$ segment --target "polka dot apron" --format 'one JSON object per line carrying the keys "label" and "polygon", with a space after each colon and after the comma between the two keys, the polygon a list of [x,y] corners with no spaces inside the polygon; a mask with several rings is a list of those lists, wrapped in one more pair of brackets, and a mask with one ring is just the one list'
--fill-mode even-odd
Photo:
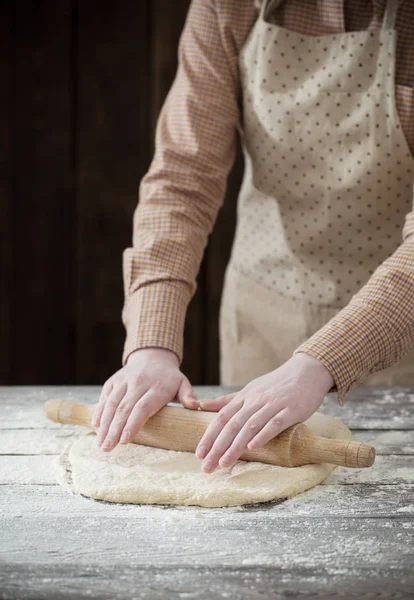
{"label": "polka dot apron", "polygon": [[[382,28],[378,31],[359,31],[320,36],[305,35],[277,26],[268,19],[272,10],[280,1],[263,0],[258,18],[240,54],[239,65],[243,95],[242,141],[245,158],[245,174],[238,201],[238,224],[231,258],[226,274],[220,319],[222,384],[243,385],[252,379],[277,367],[289,358],[295,349],[342,309],[366,282],[377,267],[401,245],[404,220],[412,205],[414,160],[403,133],[396,108],[394,84],[396,33],[394,27],[398,5],[397,0],[387,0]],[[369,383],[414,384],[414,358],[412,353],[396,366],[371,377]]]}

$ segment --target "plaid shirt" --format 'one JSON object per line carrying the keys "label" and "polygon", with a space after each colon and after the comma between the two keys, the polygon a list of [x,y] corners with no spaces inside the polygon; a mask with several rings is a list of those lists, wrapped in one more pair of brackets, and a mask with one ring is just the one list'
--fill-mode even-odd
{"label": "plaid shirt", "polygon": [[[195,290],[195,279],[206,243],[224,196],[227,177],[235,156],[236,129],[241,126],[241,93],[238,66],[238,55],[258,15],[253,0],[192,0],[179,47],[179,65],[175,80],[162,109],[157,125],[155,156],[140,186],[140,201],[135,213],[133,246],[124,252],[125,301],[123,319],[127,333],[123,362],[136,349],[148,347],[168,348],[182,358],[184,322],[187,306]],[[414,345],[414,213],[408,213],[402,236],[402,245],[374,273],[365,286],[337,316],[297,349],[318,358],[332,373],[340,399],[356,383],[371,373],[395,364]],[[353,30],[376,30],[381,27],[385,0],[286,0],[275,10],[274,19],[278,25],[309,35],[324,35]],[[414,71],[414,2],[406,0],[399,8],[396,26],[398,33],[396,75],[396,103],[405,136],[414,154],[414,118],[412,114]]]}

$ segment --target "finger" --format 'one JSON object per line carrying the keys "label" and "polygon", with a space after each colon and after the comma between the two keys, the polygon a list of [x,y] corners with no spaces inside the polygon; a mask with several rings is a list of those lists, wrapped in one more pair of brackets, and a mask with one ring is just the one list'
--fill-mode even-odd
{"label": "finger", "polygon": [[228,422],[219,434],[213,444],[202,465],[202,470],[207,473],[213,472],[218,465],[221,458],[226,452],[232,444],[234,440],[253,413],[257,412],[257,407],[249,406],[249,409],[244,408],[236,413]]}
{"label": "finger", "polygon": [[128,389],[124,397],[117,407],[105,439],[102,444],[102,449],[108,451],[112,450],[118,443],[123,432],[126,423],[134,407],[147,390],[143,387],[139,388],[133,386]]}
{"label": "finger", "polygon": [[126,383],[122,383],[118,385],[114,385],[113,389],[105,403],[104,409],[102,415],[100,422],[100,425],[97,436],[98,434],[97,442],[99,446],[100,446],[106,437],[108,431],[114,415],[116,410],[118,406],[125,394],[127,389]]}
{"label": "finger", "polygon": [[193,410],[197,410],[199,406],[195,392],[188,379],[184,377],[181,384],[177,394],[178,399],[185,408],[188,408]]}
{"label": "finger", "polygon": [[243,406],[243,400],[240,396],[240,399],[235,398],[233,402],[224,407],[215,417],[208,426],[198,445],[195,453],[197,458],[204,459],[210,450],[217,437],[227,423]]}
{"label": "finger", "polygon": [[234,399],[237,394],[237,392],[220,397],[216,399],[205,400],[201,400],[198,404],[201,410],[218,412],[220,410]]}
{"label": "finger", "polygon": [[99,400],[92,417],[92,425],[95,429],[99,427],[101,419],[105,404],[109,396],[113,389],[113,384],[106,382],[102,388]]}
{"label": "finger", "polygon": [[248,444],[263,428],[275,414],[275,407],[267,404],[254,413],[246,422],[225,453],[219,461],[219,465],[224,468],[232,466],[246,450]]}
{"label": "finger", "polygon": [[289,411],[285,408],[273,416],[257,435],[248,443],[248,449],[255,449],[263,446],[280,433],[292,425],[293,421],[289,415]]}
{"label": "finger", "polygon": [[161,408],[167,404],[170,398],[166,395],[160,396],[159,392],[149,389],[135,405],[131,412],[125,425],[121,437],[121,443],[127,443],[135,437],[150,417],[157,413]]}

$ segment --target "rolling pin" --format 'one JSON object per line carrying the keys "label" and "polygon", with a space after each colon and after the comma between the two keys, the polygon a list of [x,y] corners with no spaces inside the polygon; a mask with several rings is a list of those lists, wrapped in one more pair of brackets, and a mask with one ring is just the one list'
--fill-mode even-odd
{"label": "rolling pin", "polygon": [[[261,448],[248,450],[241,455],[242,460],[259,462],[286,467],[294,467],[314,463],[329,463],[341,466],[356,468],[369,467],[375,462],[375,448],[360,442],[325,438],[314,435],[305,424],[296,424],[274,438]],[[179,451],[194,452],[202,436],[217,412],[192,411],[181,407],[166,406],[148,420],[141,430],[133,439],[133,443],[159,448]],[[96,405],[82,404],[62,399],[46,401],[43,413],[52,421],[69,424],[78,424],[93,429],[91,422]]]}

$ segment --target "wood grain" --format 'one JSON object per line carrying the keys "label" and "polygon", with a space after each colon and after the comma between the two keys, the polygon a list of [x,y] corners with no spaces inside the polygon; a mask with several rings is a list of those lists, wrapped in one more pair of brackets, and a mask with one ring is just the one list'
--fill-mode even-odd
{"label": "wood grain", "polygon": [[79,2],[77,59],[78,83],[77,108],[78,117],[77,140],[78,173],[77,186],[77,250],[76,313],[77,333],[76,380],[80,383],[102,383],[121,367],[121,355],[125,336],[121,320],[123,300],[122,267],[122,254],[124,249],[132,243],[132,215],[137,203],[138,184],[149,165],[149,130],[148,125],[150,98],[148,73],[149,65],[147,34],[149,19],[147,3],[125,0],[115,3],[107,1],[99,3],[99,11],[94,3]]}
{"label": "wood grain", "polygon": [[[137,204],[139,183],[149,166],[154,147],[155,124],[176,72],[178,43],[191,0],[142,2],[123,0],[115,4],[106,0],[98,4],[68,0],[2,2],[0,15],[1,55],[1,108],[0,257],[0,384],[103,383],[120,365],[125,335],[121,320],[123,300],[122,251],[131,244],[133,212]],[[194,384],[218,383],[218,317],[223,277],[233,238],[237,195],[243,168],[240,152],[228,184],[228,193],[199,272],[197,291],[189,307],[185,330],[183,370]]]}
{"label": "wood grain", "polygon": [[40,2],[17,0],[14,4],[15,16],[15,61],[14,68],[15,94],[13,101],[15,112],[14,124],[13,239],[14,246],[13,289],[9,294],[13,333],[9,349],[13,362],[12,382],[26,384],[34,384],[46,381],[54,383],[73,379],[73,309],[72,248],[75,207],[73,185],[73,167],[71,149],[71,102],[72,98],[71,27],[71,0],[44,0]]}
{"label": "wood grain", "polygon": [[[323,484],[288,501],[251,506],[216,509],[112,504],[72,495],[56,484],[56,454],[77,430],[74,426],[60,426],[44,419],[41,411],[46,397],[69,397],[89,404],[96,401],[98,387],[0,388],[0,529],[2,533],[0,548],[0,597],[5,600],[30,599],[64,600],[86,598],[101,600],[187,598],[203,600],[207,597],[247,600],[302,598],[408,599],[414,588],[414,483],[412,465],[414,425],[414,390],[391,389],[355,390],[349,394],[342,416],[347,423],[356,423],[355,437],[378,446],[379,454],[374,468],[358,470],[339,469]],[[198,388],[200,397],[217,397],[227,390],[217,388]],[[334,397],[327,399],[324,409],[328,414],[337,413]],[[388,413],[390,417],[388,430],[384,427]]]}
{"label": "wood grain", "polygon": [[[325,502],[311,492],[305,495],[308,506],[313,504],[313,510],[288,509],[289,503],[282,503],[271,508],[211,510],[152,507],[111,506],[79,497],[63,496],[64,490],[39,486],[21,502],[13,501],[23,495],[18,490],[1,486],[0,490],[13,507],[2,523],[2,539],[0,581],[1,591],[13,598],[19,598],[24,584],[25,597],[36,598],[74,597],[124,598],[139,590],[138,598],[182,598],[184,594],[193,598],[218,597],[244,598],[284,598],[288,597],[319,598],[342,597],[345,588],[347,598],[407,598],[414,580],[411,568],[413,525],[411,513],[396,512],[395,497],[380,488],[370,495],[371,514],[350,515],[350,505],[369,509],[365,495],[351,495],[339,502],[339,511],[330,505],[335,514],[325,514]],[[410,509],[413,489],[403,495],[403,503]],[[28,545],[28,535],[36,544],[36,554]],[[338,501],[337,491],[329,487],[333,501]],[[378,502],[389,508],[378,513]]]}
{"label": "wood grain", "polygon": [[11,312],[12,280],[13,238],[12,212],[13,192],[13,146],[14,112],[13,108],[14,88],[13,68],[14,62],[14,3],[3,3],[0,15],[0,80],[2,84],[0,88],[0,283],[0,384],[10,382],[12,378],[12,358],[9,350],[11,342],[12,328]]}
{"label": "wood grain", "polygon": [[326,519],[350,517],[361,520],[374,517],[389,518],[410,517],[414,499],[414,485],[408,483],[397,486],[389,485],[354,484],[350,486],[342,486],[335,484],[325,484],[312,489],[287,501],[239,507],[214,508],[120,504],[97,501],[78,495],[70,494],[56,482],[52,484],[0,484],[0,499],[7,504],[7,512],[1,516],[6,519],[18,519],[25,515],[29,521],[30,509],[34,515],[49,514],[51,519],[58,519],[61,514],[79,521],[90,518],[101,519],[107,516],[113,519],[139,521],[142,514],[145,519],[153,517],[160,521],[165,517],[165,522],[174,519],[174,513],[183,514],[190,521],[206,519],[217,523],[226,518],[229,527],[244,519],[244,515],[252,515],[252,523],[269,520],[269,524],[276,519],[303,517],[310,519],[320,519],[322,514]]}
{"label": "wood grain", "polygon": [[[328,560],[322,560],[317,566],[287,562],[293,558],[290,553],[280,565],[211,565],[204,563],[193,567],[173,560],[169,565],[140,566],[140,556],[133,552],[121,564],[111,565],[109,558],[98,563],[82,564],[77,567],[70,563],[66,564],[66,554],[60,562],[52,565],[46,563],[39,567],[37,563],[19,565],[19,578],[16,577],[16,568],[9,564],[4,567],[0,580],[6,599],[19,599],[22,589],[21,580],[26,582],[24,600],[75,600],[95,598],[101,600],[124,600],[132,594],[134,599],[153,600],[178,599],[189,597],[193,600],[204,600],[206,596],[214,598],[235,598],[245,600],[283,600],[296,597],[323,600],[348,599],[365,600],[406,600],[412,598],[409,590],[414,586],[414,579],[407,567],[396,564],[391,576],[384,580],[380,564],[368,568],[359,560],[360,556],[341,562],[342,553],[331,567]],[[377,527],[372,526],[371,533],[364,538],[364,545],[367,549],[371,541],[386,539],[386,532],[382,531],[380,538]],[[207,549],[198,539],[200,552]],[[281,556],[274,546],[275,561]],[[309,543],[305,547],[311,554],[313,546]],[[329,554],[330,548],[324,545],[323,550]],[[358,540],[347,537],[351,544]],[[283,542],[289,539],[288,535],[283,537]],[[375,551],[381,546],[377,543]]]}

